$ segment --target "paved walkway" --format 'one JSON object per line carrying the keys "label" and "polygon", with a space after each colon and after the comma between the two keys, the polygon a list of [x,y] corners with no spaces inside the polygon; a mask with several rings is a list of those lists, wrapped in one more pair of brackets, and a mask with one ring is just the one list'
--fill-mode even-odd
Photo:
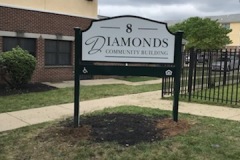
{"label": "paved walkway", "polygon": [[[26,126],[40,123],[54,120],[66,117],[73,116],[73,102],[68,104],[56,105],[45,107],[33,109],[19,111],[13,112],[9,112],[0,114],[0,132],[14,129]],[[152,92],[147,92],[143,93],[120,96],[98,99],[94,100],[84,101],[80,103],[80,112],[81,114],[103,109],[103,108],[119,106],[124,105],[134,105],[144,107],[158,108],[164,110],[172,110],[172,101],[166,100],[161,100],[161,91],[154,91]],[[179,113],[188,113],[194,115],[206,116],[211,117],[240,121],[240,109],[223,107],[219,106],[215,106],[199,104],[192,103],[180,102],[179,109]]]}
{"label": "paved walkway", "polygon": [[[137,85],[152,84],[157,84],[162,82],[162,79],[154,80],[145,81],[139,82],[130,82],[116,79],[110,78],[108,79],[104,79],[88,80],[82,80],[81,79],[80,84],[85,86],[94,85],[111,84],[121,84],[137,86]],[[59,83],[53,82],[44,82],[42,83],[48,85],[59,88],[73,87],[74,85],[74,81],[65,81],[61,82],[57,82]]]}

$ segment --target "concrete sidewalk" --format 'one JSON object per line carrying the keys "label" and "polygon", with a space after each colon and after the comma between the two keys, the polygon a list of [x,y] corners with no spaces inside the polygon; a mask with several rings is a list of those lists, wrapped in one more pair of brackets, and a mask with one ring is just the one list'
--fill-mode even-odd
{"label": "concrete sidewalk", "polygon": [[[122,80],[110,78],[108,79],[102,79],[86,80],[81,80],[80,83],[81,85],[86,86],[95,85],[112,84],[121,84],[137,86],[138,85],[151,84],[155,84],[162,83],[162,79],[154,80],[145,81],[137,82],[130,82]],[[44,84],[58,88],[74,87],[74,81],[64,81],[62,82],[43,82],[43,84]]]}
{"label": "concrete sidewalk", "polygon": [[[14,129],[26,126],[40,123],[54,120],[66,117],[73,116],[73,102],[68,104],[56,105],[45,107],[20,111],[4,113],[0,114],[0,132]],[[143,107],[158,108],[164,110],[172,110],[172,101],[166,100],[161,100],[161,91],[154,91],[152,92],[148,92],[121,96],[113,97],[98,99],[94,100],[84,101],[80,103],[80,112],[81,114],[103,109],[109,107],[114,107],[124,105],[134,105]],[[240,121],[240,109],[217,106],[180,102],[179,107],[179,112],[182,113],[190,113],[188,114],[203,116],[219,118],[231,120]]]}

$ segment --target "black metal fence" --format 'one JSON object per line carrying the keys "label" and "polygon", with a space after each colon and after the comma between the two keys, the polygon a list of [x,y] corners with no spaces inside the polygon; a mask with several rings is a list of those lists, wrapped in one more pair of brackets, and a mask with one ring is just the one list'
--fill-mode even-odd
{"label": "black metal fence", "polygon": [[[206,101],[221,104],[228,104],[233,106],[240,107],[240,54],[239,50],[213,50],[209,51],[199,50],[193,50],[193,49],[187,52],[184,52],[182,59],[182,65],[181,84],[180,97],[188,100],[189,101]],[[173,94],[173,78],[163,78],[162,93],[162,97],[168,96]]]}

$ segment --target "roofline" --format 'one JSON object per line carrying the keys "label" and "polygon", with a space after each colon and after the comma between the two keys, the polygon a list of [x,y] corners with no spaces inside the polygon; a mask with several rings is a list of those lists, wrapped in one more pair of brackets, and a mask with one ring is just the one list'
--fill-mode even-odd
{"label": "roofline", "polygon": [[[204,17],[196,16],[197,17],[204,18],[208,18],[212,20],[217,20],[217,22],[221,23],[219,24],[230,23],[240,23],[240,19],[238,20],[231,20],[225,19],[229,16],[239,15],[240,17],[240,13],[235,13],[237,14],[229,14],[223,15],[207,16],[202,16]],[[167,20],[165,21],[168,25],[172,26],[170,25],[176,25],[174,24],[180,23],[188,19],[187,17],[186,19],[172,20]],[[195,17],[194,15],[193,17]],[[189,18],[191,18],[190,16]]]}
{"label": "roofline", "polygon": [[227,19],[227,17],[239,15],[240,16],[239,12],[237,15],[237,13],[235,14],[230,14],[222,15],[208,16],[202,17],[205,18],[209,18],[213,20],[216,20],[220,23],[239,23],[240,22],[240,18],[239,20],[231,20]]}

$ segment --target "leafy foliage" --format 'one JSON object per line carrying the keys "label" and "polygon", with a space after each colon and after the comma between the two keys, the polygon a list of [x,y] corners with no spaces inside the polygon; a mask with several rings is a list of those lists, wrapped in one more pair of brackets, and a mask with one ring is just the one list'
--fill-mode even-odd
{"label": "leafy foliage", "polygon": [[228,44],[232,43],[227,34],[231,32],[231,29],[228,29],[223,27],[216,21],[214,21],[208,18],[207,18],[192,17],[180,23],[175,24],[175,25],[170,27],[170,30],[173,32],[180,30],[184,31],[184,36],[183,36],[188,42],[186,46],[186,48],[208,49],[218,49],[223,47]]}
{"label": "leafy foliage", "polygon": [[13,48],[12,51],[5,52],[0,54],[0,65],[1,75],[3,78],[11,87],[15,88],[19,87],[23,84],[27,83],[30,80],[36,65],[36,61],[35,57],[28,53],[28,51],[24,50],[19,47],[15,47],[17,48]]}

